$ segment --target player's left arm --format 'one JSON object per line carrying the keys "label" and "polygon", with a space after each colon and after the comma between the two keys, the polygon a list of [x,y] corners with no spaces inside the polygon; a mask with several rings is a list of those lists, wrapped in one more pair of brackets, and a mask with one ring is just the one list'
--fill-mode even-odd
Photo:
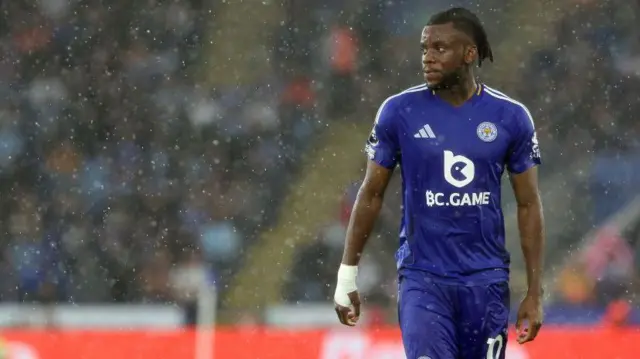
{"label": "player's left arm", "polygon": [[[523,107],[516,112],[513,125],[513,139],[507,165],[510,173],[511,182],[517,204],[517,217],[522,249],[526,267],[528,286],[527,294],[522,302],[518,312],[518,320],[516,324],[518,332],[518,342],[523,343],[533,340],[536,336],[542,324],[542,302],[543,290],[542,285],[544,245],[545,241],[543,208],[539,192],[537,165],[541,164],[539,147],[535,132],[534,123],[528,110]],[[528,325],[522,329],[525,320]]]}
{"label": "player's left arm", "polygon": [[542,283],[544,236],[544,220],[542,206],[538,188],[538,174],[537,167],[532,167],[522,173],[511,175],[511,181],[517,204],[517,217],[519,230],[521,239],[521,245],[526,265],[528,285],[528,295],[541,297],[543,293]]}

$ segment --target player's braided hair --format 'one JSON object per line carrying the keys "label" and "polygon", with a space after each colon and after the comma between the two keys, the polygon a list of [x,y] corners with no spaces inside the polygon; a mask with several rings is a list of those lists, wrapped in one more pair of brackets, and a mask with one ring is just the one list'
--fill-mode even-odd
{"label": "player's braided hair", "polygon": [[473,12],[461,7],[455,7],[436,14],[431,17],[427,25],[440,25],[450,23],[452,23],[454,27],[470,36],[473,40],[478,50],[478,66],[481,66],[483,60],[488,59],[493,62],[493,55],[491,47],[488,40],[486,32],[477,16]]}

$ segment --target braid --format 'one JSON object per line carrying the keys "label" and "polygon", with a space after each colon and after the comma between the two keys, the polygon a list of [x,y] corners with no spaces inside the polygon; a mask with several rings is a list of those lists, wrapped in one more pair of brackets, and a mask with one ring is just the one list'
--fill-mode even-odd
{"label": "braid", "polygon": [[480,67],[484,59],[489,59],[492,63],[494,59],[490,43],[489,43],[486,32],[477,16],[467,9],[460,7],[455,7],[436,14],[431,17],[427,25],[440,25],[448,23],[452,23],[455,28],[466,33],[474,42],[478,50],[478,64]]}

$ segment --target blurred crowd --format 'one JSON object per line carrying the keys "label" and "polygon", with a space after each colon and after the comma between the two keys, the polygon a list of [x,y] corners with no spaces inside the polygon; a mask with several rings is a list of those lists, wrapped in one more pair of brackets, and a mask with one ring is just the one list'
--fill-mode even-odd
{"label": "blurred crowd", "polygon": [[214,89],[198,81],[197,64],[202,61],[207,18],[218,2],[194,0],[150,0],[141,2],[82,0],[74,1],[2,1],[0,80],[0,215],[3,281],[0,285],[0,301],[83,302],[192,302],[198,287],[204,282],[223,287],[238,263],[241,251],[272,218],[273,213],[264,209],[276,205],[312,131],[313,93],[308,81],[299,77],[269,79],[248,88]]}
{"label": "blurred crowd", "polygon": [[637,19],[640,14],[640,5],[636,2],[612,0],[603,2],[576,0],[557,22],[554,42],[534,53],[524,70],[523,85],[517,93],[537,115],[536,123],[541,141],[546,143],[547,151],[557,155],[548,157],[545,163],[550,166],[549,173],[571,161],[589,154],[592,161],[589,194],[598,205],[593,207],[592,222],[598,224],[623,206],[640,181],[640,139],[640,127],[636,117],[640,107],[638,96],[640,89],[640,36],[637,25]]}
{"label": "blurred crowd", "polygon": [[[638,304],[635,298],[640,292],[636,279],[640,273],[640,256],[638,236],[640,213],[628,208],[639,196],[640,172],[640,127],[636,117],[640,110],[640,36],[637,25],[640,8],[638,2],[612,1],[605,2],[583,1],[559,20],[557,31],[557,42],[534,54],[531,66],[531,87],[524,89],[521,96],[532,99],[543,115],[538,122],[554,153],[573,152],[567,160],[588,156],[590,163],[584,191],[569,190],[575,192],[576,207],[587,207],[587,222],[597,229],[586,242],[574,237],[565,243],[565,248],[575,250],[570,259],[562,261],[556,284],[557,295],[554,301],[560,305],[603,308],[611,304],[625,303]],[[622,221],[611,218],[622,211],[629,218]]]}

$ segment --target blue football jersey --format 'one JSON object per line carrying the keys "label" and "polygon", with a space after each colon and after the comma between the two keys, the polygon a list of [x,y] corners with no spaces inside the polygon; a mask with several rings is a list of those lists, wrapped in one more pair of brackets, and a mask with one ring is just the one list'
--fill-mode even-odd
{"label": "blue football jersey", "polygon": [[540,163],[540,154],[532,117],[525,106],[502,93],[481,84],[473,97],[459,107],[455,107],[440,98],[424,85],[411,88],[386,99],[378,110],[373,129],[365,148],[369,159],[384,167],[391,169],[399,166],[401,171],[403,204],[400,234],[400,246],[396,254],[398,269],[402,271],[417,270],[428,273],[433,280],[447,283],[482,284],[508,280],[510,256],[505,247],[504,219],[501,207],[501,178],[505,169],[514,174],[521,173]]}

